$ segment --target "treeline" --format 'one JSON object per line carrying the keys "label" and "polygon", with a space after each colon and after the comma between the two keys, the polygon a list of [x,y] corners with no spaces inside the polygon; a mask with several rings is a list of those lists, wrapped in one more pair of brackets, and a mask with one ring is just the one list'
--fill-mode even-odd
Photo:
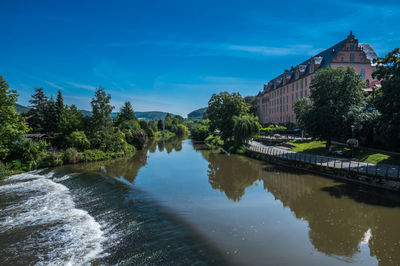
{"label": "treeline", "polygon": [[188,131],[187,127],[183,124],[184,120],[181,116],[172,117],[169,113],[164,120],[152,121],[147,122],[136,118],[134,111],[130,102],[126,101],[114,119],[110,116],[114,108],[110,103],[111,95],[106,93],[104,88],[100,87],[96,90],[91,102],[92,116],[84,116],[75,105],[65,105],[60,89],[55,100],[45,94],[42,88],[37,88],[29,101],[31,105],[29,112],[21,116],[15,110],[14,106],[17,101],[17,92],[10,89],[6,81],[0,75],[0,175],[11,171],[22,171],[34,169],[40,167],[56,166],[68,163],[86,162],[113,158],[135,153],[136,149],[143,149],[148,139],[168,138],[177,135],[185,135]]}
{"label": "treeline", "polygon": [[306,99],[300,99],[295,104],[295,111],[298,124],[311,136],[327,141],[327,148],[329,152],[332,139],[344,141],[354,137],[349,143],[355,144],[359,142],[366,146],[382,147],[393,150],[400,150],[400,51],[398,47],[383,58],[378,59],[376,70],[373,74],[374,78],[381,80],[381,86],[374,86],[372,93],[367,94],[363,90],[366,86],[360,75],[351,68],[327,68],[317,72],[311,84],[311,103]]}

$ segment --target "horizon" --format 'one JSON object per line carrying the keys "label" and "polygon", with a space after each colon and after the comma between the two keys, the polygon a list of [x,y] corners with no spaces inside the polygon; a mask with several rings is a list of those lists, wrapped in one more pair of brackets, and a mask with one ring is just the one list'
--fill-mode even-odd
{"label": "horizon", "polygon": [[[111,102],[117,112],[125,100],[131,102],[136,112],[157,111],[168,112],[186,117],[191,111],[206,107],[211,94],[223,91],[238,92],[243,96],[255,96],[267,82],[289,68],[345,39],[351,29],[360,43],[369,43],[381,58],[400,44],[400,29],[386,26],[400,24],[400,3],[393,1],[337,1],[333,3],[322,3],[315,1],[304,3],[289,1],[283,11],[280,3],[265,3],[261,1],[249,1],[219,2],[203,1],[199,3],[179,1],[163,2],[134,2],[116,1],[110,4],[100,1],[93,5],[76,1],[42,1],[38,2],[5,0],[0,11],[0,28],[6,38],[0,45],[0,74],[19,95],[18,104],[29,106],[28,102],[36,87],[42,87],[47,95],[55,95],[60,88],[66,104],[75,104],[79,109],[90,110],[90,102],[96,88],[102,85],[112,97]],[[366,20],[375,21],[366,27]]]}

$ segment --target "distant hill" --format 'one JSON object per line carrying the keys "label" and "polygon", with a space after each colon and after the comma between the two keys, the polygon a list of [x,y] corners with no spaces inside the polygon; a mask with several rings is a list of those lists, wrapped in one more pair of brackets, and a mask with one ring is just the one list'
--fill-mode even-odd
{"label": "distant hill", "polygon": [[207,108],[208,107],[203,107],[205,108],[202,108],[195,110],[191,112],[187,115],[189,119],[202,119],[205,112],[206,112]]}
{"label": "distant hill", "polygon": [[30,108],[23,106],[19,104],[15,104],[15,108],[16,112],[17,112],[21,114],[27,113],[30,109]]}
{"label": "distant hill", "polygon": [[[147,121],[150,120],[156,120],[165,119],[166,115],[168,114],[167,112],[155,111],[149,111],[147,112],[135,112],[136,117]],[[21,114],[26,113],[30,110],[30,108],[17,104],[15,104],[15,108],[17,112]],[[85,116],[92,116],[92,112],[87,110],[78,110]],[[116,116],[118,112],[113,112],[111,115],[112,119]],[[170,114],[174,117],[176,115],[172,114]]]}

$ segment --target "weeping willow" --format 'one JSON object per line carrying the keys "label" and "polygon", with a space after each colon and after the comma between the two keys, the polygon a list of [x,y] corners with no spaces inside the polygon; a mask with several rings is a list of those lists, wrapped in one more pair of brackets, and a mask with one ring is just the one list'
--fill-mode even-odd
{"label": "weeping willow", "polygon": [[239,145],[245,144],[249,139],[259,134],[260,125],[257,118],[251,115],[244,115],[242,116],[233,116],[234,127],[233,130],[234,139],[236,144]]}

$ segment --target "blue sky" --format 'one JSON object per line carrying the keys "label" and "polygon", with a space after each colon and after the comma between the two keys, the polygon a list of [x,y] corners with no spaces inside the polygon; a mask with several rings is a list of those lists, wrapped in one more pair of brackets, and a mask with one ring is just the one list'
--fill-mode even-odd
{"label": "blue sky", "polygon": [[58,89],[62,90],[66,104],[75,104],[80,108],[90,110],[90,101],[97,86],[102,85],[112,96],[112,103],[118,110],[125,100],[131,101],[136,111],[147,111],[154,110],[167,111],[185,116],[189,111],[206,106],[212,93],[239,91],[243,96],[256,95],[267,81],[292,66],[346,38],[351,28],[360,42],[370,43],[380,57],[400,45],[400,1],[311,1],[201,1],[197,0],[93,1],[34,1],[0,0],[0,73],[20,95],[19,104],[27,105],[35,87],[43,87],[46,93],[56,95]]}

